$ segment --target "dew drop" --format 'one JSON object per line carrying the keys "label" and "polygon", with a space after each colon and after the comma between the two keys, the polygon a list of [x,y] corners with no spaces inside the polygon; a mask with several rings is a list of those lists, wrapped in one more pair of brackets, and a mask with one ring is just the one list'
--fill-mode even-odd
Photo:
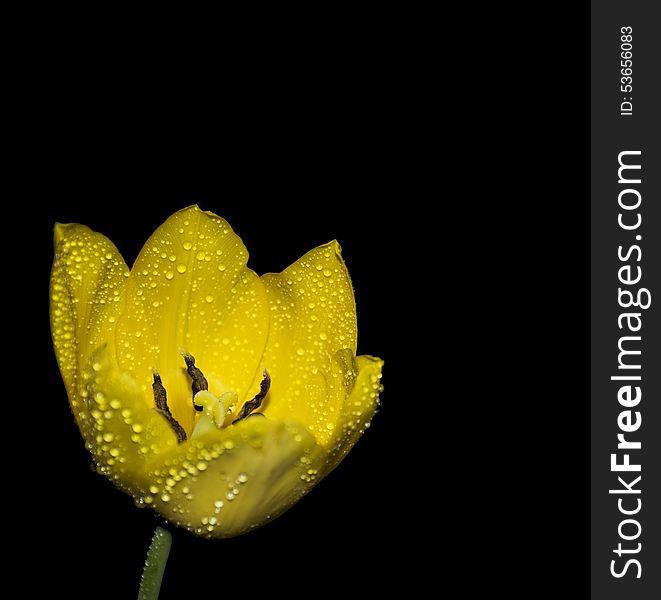
{"label": "dew drop", "polygon": [[182,274],[186,272],[187,268],[185,264],[181,263],[177,266],[177,271]]}
{"label": "dew drop", "polygon": [[192,243],[189,241],[187,241],[183,243],[183,248],[186,250],[190,250],[192,247]]}
{"label": "dew drop", "polygon": [[218,270],[222,272],[226,270],[226,266],[222,263],[218,265]]}
{"label": "dew drop", "polygon": [[207,295],[205,299],[207,303],[212,303],[214,299],[213,296],[209,295]]}
{"label": "dew drop", "polygon": [[305,349],[303,348],[298,348],[297,351],[297,355],[299,356],[303,356],[305,353]]}
{"label": "dew drop", "polygon": [[165,274],[166,279],[171,280],[174,276],[173,272],[169,271]]}
{"label": "dew drop", "polygon": [[165,493],[164,492],[161,496],[161,500],[164,502],[169,502],[170,498],[171,498],[169,494]]}
{"label": "dew drop", "polygon": [[324,269],[323,274],[326,277],[330,277],[332,272],[328,269]]}

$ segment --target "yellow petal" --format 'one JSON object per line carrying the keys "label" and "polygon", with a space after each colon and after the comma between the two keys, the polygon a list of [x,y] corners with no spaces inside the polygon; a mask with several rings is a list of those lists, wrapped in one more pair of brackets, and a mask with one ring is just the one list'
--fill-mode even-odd
{"label": "yellow petal", "polygon": [[260,361],[268,332],[269,313],[263,285],[255,273],[246,267],[248,252],[240,239],[224,219],[193,206],[173,214],[148,240],[134,264],[126,288],[126,307],[117,327],[117,354],[120,368],[134,373],[148,398],[151,393],[152,369],[157,368],[167,392],[170,409],[175,418],[190,435],[194,424],[191,384],[180,351],[184,350],[191,354],[209,382],[209,388],[216,396],[228,391],[238,392],[240,402],[255,394],[261,380]]}
{"label": "yellow petal", "polygon": [[353,357],[346,352],[336,354],[337,361],[342,364],[342,370],[347,381],[353,380],[351,389],[342,407],[331,438],[328,443],[329,451],[325,459],[325,464],[322,470],[322,475],[329,474],[346,455],[369,426],[379,404],[379,394],[382,388],[380,382],[382,374],[383,361],[375,357],[364,355]]}
{"label": "yellow petal", "polygon": [[325,444],[331,439],[334,426],[346,394],[342,378],[333,362],[335,353],[346,348],[355,354],[356,346],[356,315],[353,291],[347,270],[341,257],[339,244],[335,240],[309,252],[280,274],[267,274],[262,277],[267,294],[271,313],[271,326],[262,364],[271,374],[272,385],[262,412],[275,419],[293,418],[306,425],[320,443]]}
{"label": "yellow petal", "polygon": [[313,438],[302,426],[295,423],[274,421],[262,416],[253,416],[230,427],[205,434],[182,445],[152,463],[149,473],[150,487],[143,490],[144,501],[174,523],[198,534],[210,537],[232,537],[259,526],[276,517],[302,497],[317,481],[311,466],[320,452]]}
{"label": "yellow petal", "polygon": [[50,314],[52,335],[56,355],[74,415],[80,428],[84,435],[89,431],[88,420],[89,415],[85,398],[87,391],[81,377],[82,369],[88,364],[91,354],[102,344],[111,340],[121,306],[121,294],[127,280],[128,270],[124,261],[112,242],[104,236],[78,224],[57,224],[55,230],[55,254],[50,283]]}
{"label": "yellow petal", "polygon": [[127,372],[118,369],[107,346],[103,346],[92,358],[87,369],[83,371],[83,378],[87,383],[91,433],[86,438],[87,445],[100,472],[104,474],[126,491],[135,496],[149,483],[146,466],[161,454],[166,453],[177,446],[177,438],[167,420],[145,401],[144,393],[137,381]]}

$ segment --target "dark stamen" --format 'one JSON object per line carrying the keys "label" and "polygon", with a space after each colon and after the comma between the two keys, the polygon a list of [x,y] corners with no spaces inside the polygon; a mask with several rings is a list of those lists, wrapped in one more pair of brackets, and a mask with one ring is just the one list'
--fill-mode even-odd
{"label": "dark stamen", "polygon": [[231,422],[234,424],[241,420],[246,418],[258,408],[259,408],[261,404],[268,392],[271,384],[271,379],[266,369],[263,369],[263,379],[260,385],[260,391],[253,399],[246,402],[243,406],[237,418]]}
{"label": "dark stamen", "polygon": [[161,377],[157,371],[153,368],[153,374],[154,382],[152,385],[155,402],[158,412],[164,416],[174,431],[177,437],[178,443],[183,443],[188,439],[185,431],[181,425],[175,420],[171,413],[167,403],[167,394],[165,388],[162,383]]}
{"label": "dark stamen", "polygon": [[199,391],[208,390],[208,382],[199,368],[195,366],[195,361],[194,357],[186,352],[181,352],[187,366],[187,371],[192,381],[192,391],[193,403],[195,410],[202,411],[203,407],[197,405],[194,401],[194,397]]}

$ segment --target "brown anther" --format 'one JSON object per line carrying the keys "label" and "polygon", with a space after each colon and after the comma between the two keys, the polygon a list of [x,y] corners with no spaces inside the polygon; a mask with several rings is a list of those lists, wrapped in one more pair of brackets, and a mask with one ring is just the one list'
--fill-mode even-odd
{"label": "brown anther", "polygon": [[167,393],[157,370],[153,368],[153,377],[154,381],[152,385],[155,403],[157,410],[168,422],[174,431],[180,444],[187,440],[187,436],[185,431],[181,425],[174,418],[171,413],[167,403]]}
{"label": "brown anther", "polygon": [[208,390],[208,383],[201,370],[195,366],[195,360],[193,356],[182,350],[182,355],[186,363],[188,373],[192,381],[192,391],[193,405],[196,411],[202,411],[203,407],[197,405],[194,401],[195,396],[199,391]]}
{"label": "brown anther", "polygon": [[271,383],[271,379],[266,369],[263,369],[263,379],[260,385],[260,391],[253,399],[246,402],[243,406],[237,418],[232,421],[232,425],[244,419],[260,407],[269,390]]}

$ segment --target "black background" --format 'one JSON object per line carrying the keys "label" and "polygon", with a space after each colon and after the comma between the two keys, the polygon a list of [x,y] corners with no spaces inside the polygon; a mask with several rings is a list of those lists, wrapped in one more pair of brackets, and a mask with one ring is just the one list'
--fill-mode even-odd
{"label": "black background", "polygon": [[[416,582],[409,570],[415,546],[411,537],[425,501],[416,491],[422,463],[408,455],[415,449],[408,423],[417,411],[411,400],[428,386],[423,379],[409,375],[418,355],[406,341],[418,340],[421,333],[409,331],[408,304],[400,302],[407,279],[418,274],[407,266],[417,255],[411,222],[388,206],[382,183],[375,190],[367,175],[361,179],[327,171],[323,184],[295,178],[260,186],[248,181],[237,181],[225,191],[205,192],[129,187],[106,188],[98,185],[59,191],[50,206],[39,212],[35,235],[41,248],[38,275],[42,285],[36,345],[40,352],[40,388],[45,391],[37,427],[46,464],[34,494],[44,495],[34,508],[36,521],[49,515],[48,536],[36,542],[43,557],[61,556],[63,542],[72,572],[66,595],[71,598],[86,598],[92,585],[95,598],[128,598],[135,594],[150,537],[160,519],[149,510],[137,509],[130,498],[90,468],[90,459],[71,415],[50,342],[47,285],[52,254],[52,227],[55,222],[81,222],[111,238],[130,265],[151,232],[174,211],[193,203],[227,218],[250,252],[249,264],[257,273],[278,272],[314,246],[338,238],[354,284],[358,311],[359,351],[385,359],[383,405],[369,430],[341,465],[296,506],[269,525],[239,538],[217,541],[200,540],[187,532],[170,527],[174,540],[160,598],[180,598],[182,593],[240,594],[247,585],[257,595],[293,589],[319,589],[339,593],[374,586],[374,571],[389,569],[392,582],[400,577]],[[361,193],[361,188],[372,185],[372,194]],[[55,577],[61,576],[53,561]]]}

